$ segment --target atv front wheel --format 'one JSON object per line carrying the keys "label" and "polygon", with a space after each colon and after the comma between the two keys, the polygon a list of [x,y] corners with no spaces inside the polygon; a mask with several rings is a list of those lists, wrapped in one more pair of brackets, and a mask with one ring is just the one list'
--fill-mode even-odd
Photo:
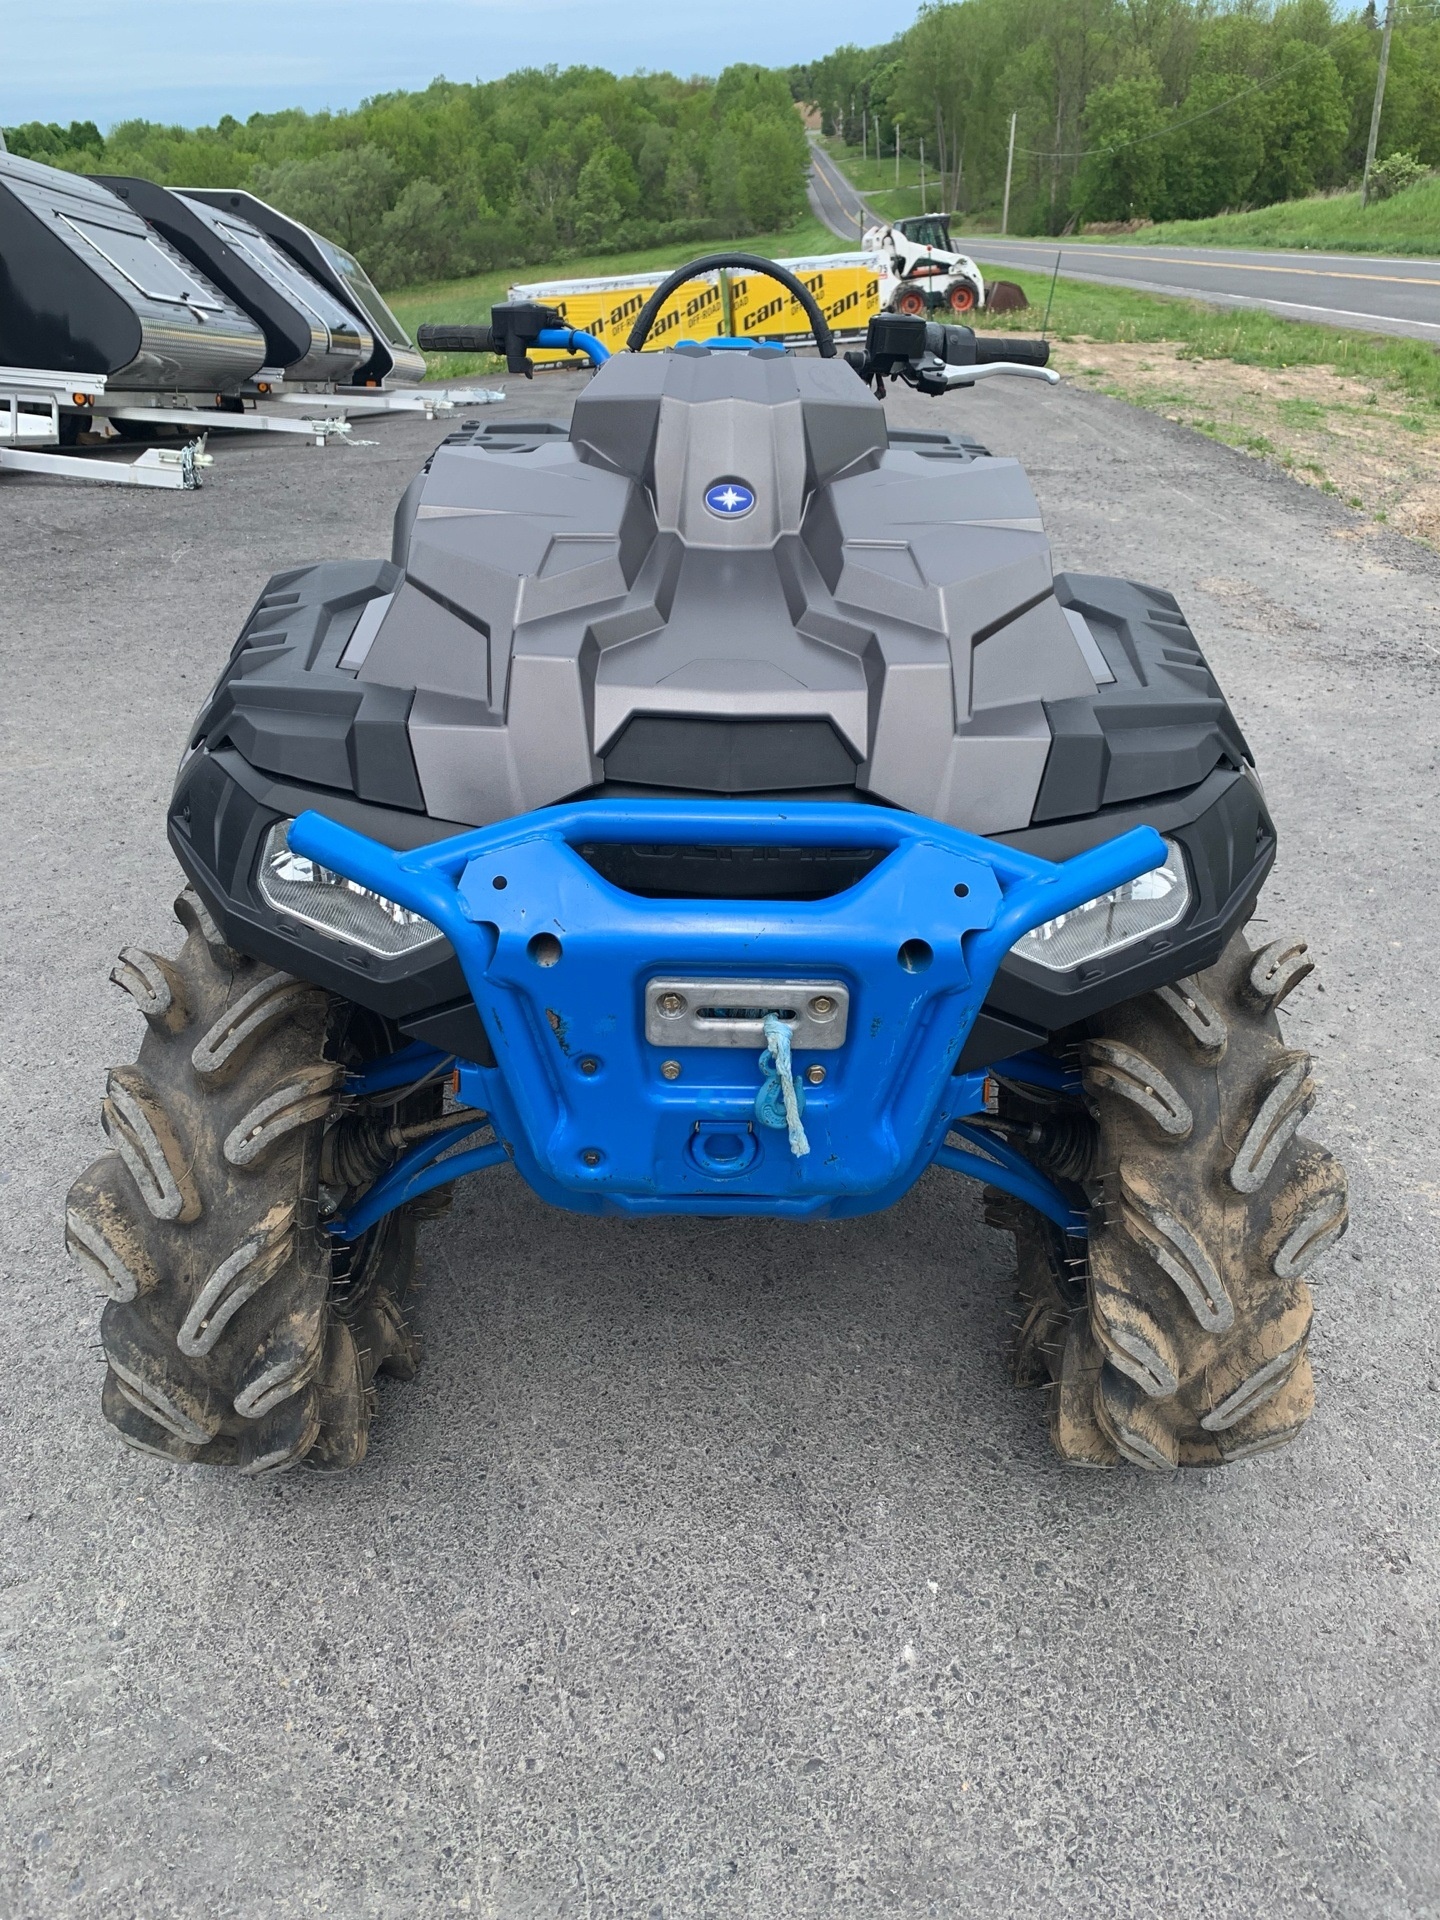
{"label": "atv front wheel", "polygon": [[1303,1272],[1346,1231],[1348,1212],[1344,1171],[1332,1155],[1297,1132],[1316,1099],[1308,1054],[1285,1046],[1274,1009],[1310,968],[1302,942],[1277,942],[1257,952],[1237,936],[1214,968],[1111,1009],[1077,1037],[1086,1112],[1043,1107],[1030,1089],[1002,1086],[1001,1112],[1019,1144],[1027,1121],[1053,1176],[1080,1181],[1091,1201],[1089,1249],[1016,1204],[993,1196],[988,1217],[1015,1233],[1023,1316],[1016,1375],[1022,1384],[1051,1384],[1051,1437],[1061,1457],[1078,1464],[1109,1467],[1121,1460],[1156,1469],[1221,1465],[1293,1440],[1314,1407],[1314,1388],[1307,1347],[1313,1305]]}
{"label": "atv front wheel", "polygon": [[134,997],[149,1026],[136,1065],[111,1069],[101,1121],[112,1148],[77,1179],[67,1202],[66,1246],[109,1298],[100,1325],[107,1366],[102,1411],[131,1446],[178,1460],[235,1466],[249,1476],[281,1470],[302,1460],[331,1470],[355,1465],[365,1454],[377,1371],[411,1377],[418,1355],[401,1313],[415,1258],[415,1210],[389,1215],[352,1246],[336,1246],[322,1219],[358,1181],[374,1179],[373,1143],[398,1121],[421,1122],[440,1107],[442,1090],[434,1084],[357,1119],[340,1096],[347,1066],[394,1049],[397,1036],[377,1017],[230,949],[195,892],[186,889],[175,904],[188,936],[176,960],[127,948],[111,976]]}

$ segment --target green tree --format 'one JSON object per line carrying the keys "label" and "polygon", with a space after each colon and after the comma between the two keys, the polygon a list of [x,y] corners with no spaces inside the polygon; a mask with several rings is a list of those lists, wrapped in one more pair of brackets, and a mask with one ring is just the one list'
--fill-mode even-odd
{"label": "green tree", "polygon": [[292,217],[341,242],[346,248],[364,254],[379,238],[383,219],[396,199],[400,176],[395,163],[377,147],[367,144],[321,154],[312,159],[291,159],[274,168],[257,168],[253,176],[254,192]]}
{"label": "green tree", "polygon": [[1157,74],[1142,72],[1095,90],[1090,96],[1083,124],[1087,147],[1075,184],[1074,205],[1082,220],[1121,221],[1148,217],[1163,188],[1166,158],[1161,144],[1167,118],[1162,102],[1162,85]]}
{"label": "green tree", "polygon": [[611,141],[597,145],[580,171],[574,197],[573,220],[575,237],[583,246],[592,247],[616,241],[623,238],[627,217],[633,214],[639,197],[639,188],[634,168],[627,154]]}
{"label": "green tree", "polygon": [[1180,107],[1175,130],[1162,142],[1163,186],[1150,206],[1156,219],[1202,218],[1243,205],[1250,196],[1265,153],[1263,99],[1243,77],[1208,72],[1197,77]]}
{"label": "green tree", "polygon": [[1293,40],[1274,49],[1275,70],[1280,77],[1265,91],[1264,157],[1255,182],[1255,197],[1261,204],[1298,197],[1337,182],[1349,121],[1337,66],[1329,52],[1309,41]]}

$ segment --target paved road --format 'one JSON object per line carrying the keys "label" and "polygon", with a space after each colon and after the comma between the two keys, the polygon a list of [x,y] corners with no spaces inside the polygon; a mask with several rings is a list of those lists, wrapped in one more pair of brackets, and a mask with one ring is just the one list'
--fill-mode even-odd
{"label": "paved road", "polygon": [[[1267,250],[1241,250],[1001,239],[992,235],[965,236],[955,227],[955,245],[985,264],[1049,273],[1059,257],[1063,277],[1203,300],[1218,306],[1259,308],[1289,319],[1409,336],[1440,344],[1440,260]],[[868,215],[863,201],[813,135],[809,204],[834,233],[854,244]]]}
{"label": "paved road", "polygon": [[818,135],[808,135],[811,155],[808,197],[812,209],[829,229],[852,246],[858,246],[865,226],[873,218],[862,199],[821,144]]}
{"label": "paved road", "polygon": [[[9,1920],[399,1920],[458,1914],[512,1920],[1417,1920],[1440,1913],[1437,1474],[1437,896],[1440,561],[1223,447],[1089,393],[999,385],[939,404],[897,395],[900,419],[961,418],[1030,465],[1061,562],[1157,577],[1180,591],[1259,751],[1283,840],[1263,930],[1308,927],[1321,963],[1290,1028],[1319,1051],[1327,1091],[1314,1125],[1350,1162],[1357,1226],[1318,1281],[1321,1411],[1300,1447],[1213,1477],[1068,1473],[1048,1453],[1038,1401],[1008,1387],[1009,1243],[982,1226],[977,1192],[936,1175],[888,1217],[803,1229],[759,1222],[594,1223],[547,1211],[505,1173],[470,1187],[423,1241],[425,1366],[412,1386],[385,1383],[370,1459],[353,1478],[252,1485],[123,1453],[99,1421],[94,1302],[58,1248],[65,1187],[94,1153],[104,1065],[133,1056],[139,1022],[104,976],[121,942],[174,945],[163,809],[185,728],[271,567],[384,550],[392,501],[441,431],[410,419],[365,425],[369,448],[226,446],[200,495],[123,494],[0,481],[5,667],[0,973],[8,1022],[0,1102],[0,1912]],[[517,386],[521,407],[565,408],[573,376]]]}
{"label": "paved road", "polygon": [[1287,319],[1415,337],[1440,345],[1440,260],[1182,247],[1002,240],[988,235],[965,239],[956,233],[956,244],[988,263],[1049,273],[1059,250],[1063,277],[1199,299],[1218,306],[1260,308]]}

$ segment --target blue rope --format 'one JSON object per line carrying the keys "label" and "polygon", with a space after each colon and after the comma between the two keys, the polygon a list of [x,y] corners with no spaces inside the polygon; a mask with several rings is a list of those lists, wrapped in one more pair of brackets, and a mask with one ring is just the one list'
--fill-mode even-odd
{"label": "blue rope", "polygon": [[789,1026],[772,1012],[764,1016],[764,1031],[768,1045],[758,1058],[763,1081],[755,1100],[756,1117],[765,1127],[787,1131],[791,1153],[798,1157],[808,1155],[810,1147],[801,1119],[805,1102],[804,1091],[796,1085],[791,1062],[791,1036]]}

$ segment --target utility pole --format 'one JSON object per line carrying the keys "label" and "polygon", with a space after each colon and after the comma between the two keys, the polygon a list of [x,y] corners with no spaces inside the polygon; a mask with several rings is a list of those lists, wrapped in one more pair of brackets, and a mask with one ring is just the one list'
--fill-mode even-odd
{"label": "utility pole", "polygon": [[919,140],[919,179],[921,202],[921,213],[923,214],[927,211],[925,173],[924,140],[922,135]]}
{"label": "utility pole", "polygon": [[895,184],[897,190],[900,185],[900,123],[898,119],[894,124],[895,146]]}
{"label": "utility pole", "polygon": [[1002,235],[1008,232],[1008,224],[1016,130],[1018,112],[1011,113],[1001,228]]}
{"label": "utility pole", "polygon": [[876,159],[878,164],[881,152],[880,127],[879,116],[877,112],[873,118],[874,140]]}
{"label": "utility pole", "polygon": [[862,113],[861,123],[862,137],[862,161],[868,158],[867,147],[867,133],[868,113]]}
{"label": "utility pole", "polygon": [[1387,0],[1371,122],[1360,198],[1361,208],[1365,208],[1368,202],[1371,176],[1375,160],[1387,73],[1395,0]]}

